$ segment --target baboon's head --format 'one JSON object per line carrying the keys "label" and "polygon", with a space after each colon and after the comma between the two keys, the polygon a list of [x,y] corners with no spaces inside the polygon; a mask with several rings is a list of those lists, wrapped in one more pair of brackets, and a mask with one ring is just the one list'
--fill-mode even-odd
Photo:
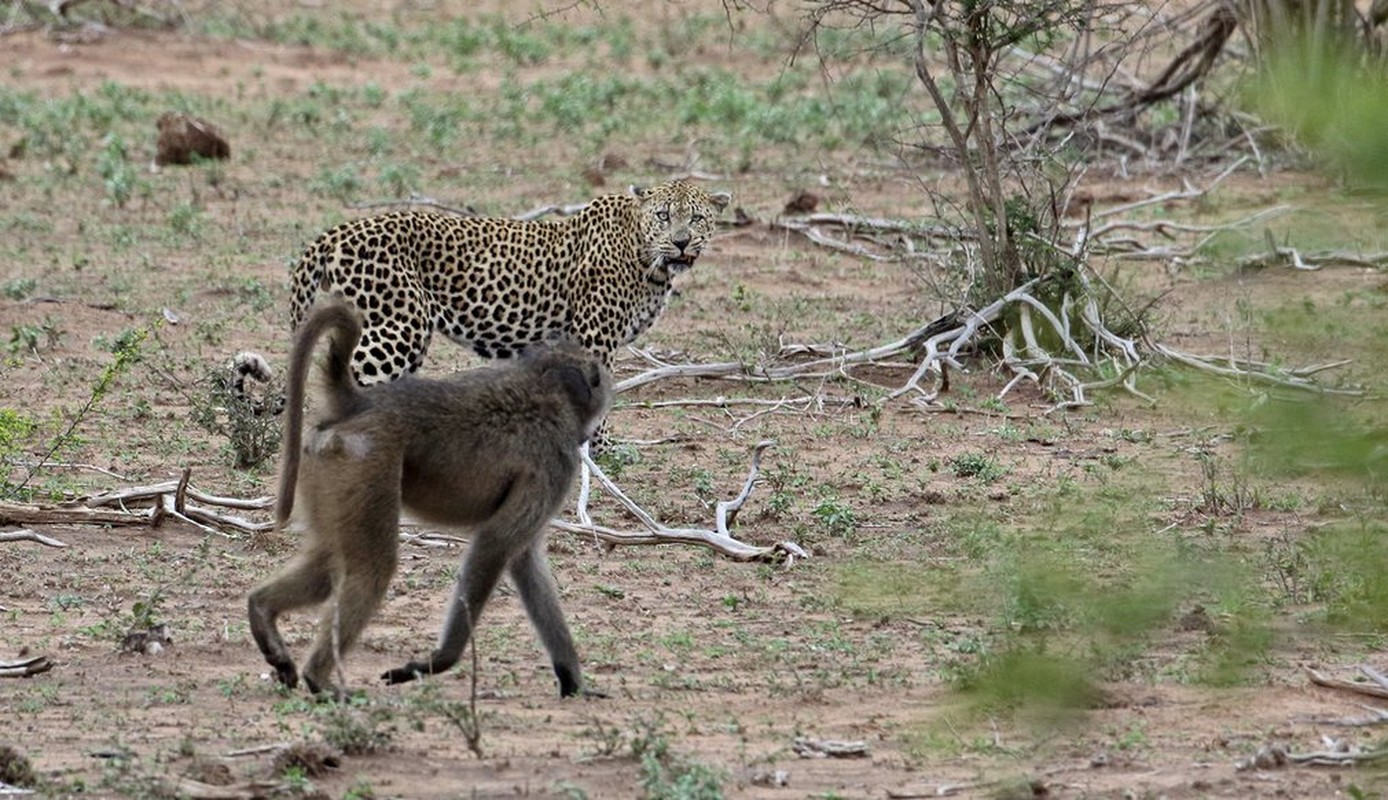
{"label": "baboon's head", "polygon": [[611,406],[613,399],[612,379],[610,373],[598,358],[573,341],[563,339],[528,348],[523,356],[542,378],[545,390],[555,391],[568,400],[579,424],[580,442],[592,437]]}

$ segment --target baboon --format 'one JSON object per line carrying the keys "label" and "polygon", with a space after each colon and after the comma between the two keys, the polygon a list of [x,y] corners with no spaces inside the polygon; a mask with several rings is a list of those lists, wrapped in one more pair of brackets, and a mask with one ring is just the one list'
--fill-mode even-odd
{"label": "baboon", "polygon": [[[382,599],[397,566],[398,524],[402,506],[429,523],[469,526],[474,534],[451,600],[438,646],[426,660],[410,662],[381,676],[390,684],[448,670],[461,656],[476,620],[504,570],[508,572],[552,662],[563,697],[582,690],[580,665],[545,556],[545,528],[574,481],[581,444],[590,437],[612,403],[611,377],[601,362],[573,342],[528,347],[521,358],[435,380],[413,377],[365,388],[358,387],[349,367],[363,327],[355,311],[338,302],[317,305],[295,336],[288,375],[286,424],[276,518],[282,529],[297,506],[306,529],[301,550],[293,561],[249,595],[248,606],[252,635],[282,685],[295,687],[299,676],[275,623],[282,612],[329,601],[302,675],[310,691],[340,693],[332,679],[340,656],[353,646]],[[303,431],[305,382],[315,344],[324,334],[332,337],[324,368],[324,412],[309,431]]]}

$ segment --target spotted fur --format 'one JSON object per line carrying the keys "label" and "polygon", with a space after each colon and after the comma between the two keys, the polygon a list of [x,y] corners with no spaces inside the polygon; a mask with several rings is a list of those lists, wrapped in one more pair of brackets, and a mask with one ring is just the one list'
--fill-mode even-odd
{"label": "spotted fur", "polygon": [[337,293],[362,312],[363,334],[352,360],[353,372],[362,385],[388,381],[418,370],[436,333],[489,358],[513,357],[529,345],[558,335],[577,341],[611,367],[615,352],[649,328],[664,310],[672,294],[672,278],[690,267],[702,252],[730,198],[726,193],[709,193],[686,181],[673,181],[643,191],[599,197],[571,217],[549,221],[519,221],[497,218],[472,218],[417,211],[397,212],[346,222],[323,233],[302,256],[292,272],[291,324],[297,329],[321,292]]}

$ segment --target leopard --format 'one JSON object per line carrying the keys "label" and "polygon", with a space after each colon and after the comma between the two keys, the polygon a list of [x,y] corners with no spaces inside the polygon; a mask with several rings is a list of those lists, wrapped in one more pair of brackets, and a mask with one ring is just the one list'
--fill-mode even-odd
{"label": "leopard", "polygon": [[[399,379],[420,369],[433,338],[443,336],[487,359],[514,357],[533,344],[560,339],[575,341],[612,369],[617,352],[650,328],[664,312],[675,292],[674,279],[692,267],[716,231],[718,218],[732,200],[728,192],[709,192],[685,178],[596,198],[568,217],[536,220],[465,216],[425,210],[397,211],[346,221],[320,234],[291,269],[291,330],[303,323],[320,294],[338,295],[359,311],[364,331],[352,357],[353,374],[362,386]],[[605,424],[597,439],[607,443]]]}

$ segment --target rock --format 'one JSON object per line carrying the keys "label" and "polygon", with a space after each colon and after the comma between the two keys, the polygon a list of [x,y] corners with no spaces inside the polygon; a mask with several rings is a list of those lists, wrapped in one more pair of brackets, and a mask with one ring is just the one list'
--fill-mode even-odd
{"label": "rock", "polygon": [[217,128],[204,120],[178,112],[169,112],[160,116],[157,122],[158,136],[155,163],[159,165],[186,165],[198,160],[221,160],[229,158],[230,152],[229,143]]}

